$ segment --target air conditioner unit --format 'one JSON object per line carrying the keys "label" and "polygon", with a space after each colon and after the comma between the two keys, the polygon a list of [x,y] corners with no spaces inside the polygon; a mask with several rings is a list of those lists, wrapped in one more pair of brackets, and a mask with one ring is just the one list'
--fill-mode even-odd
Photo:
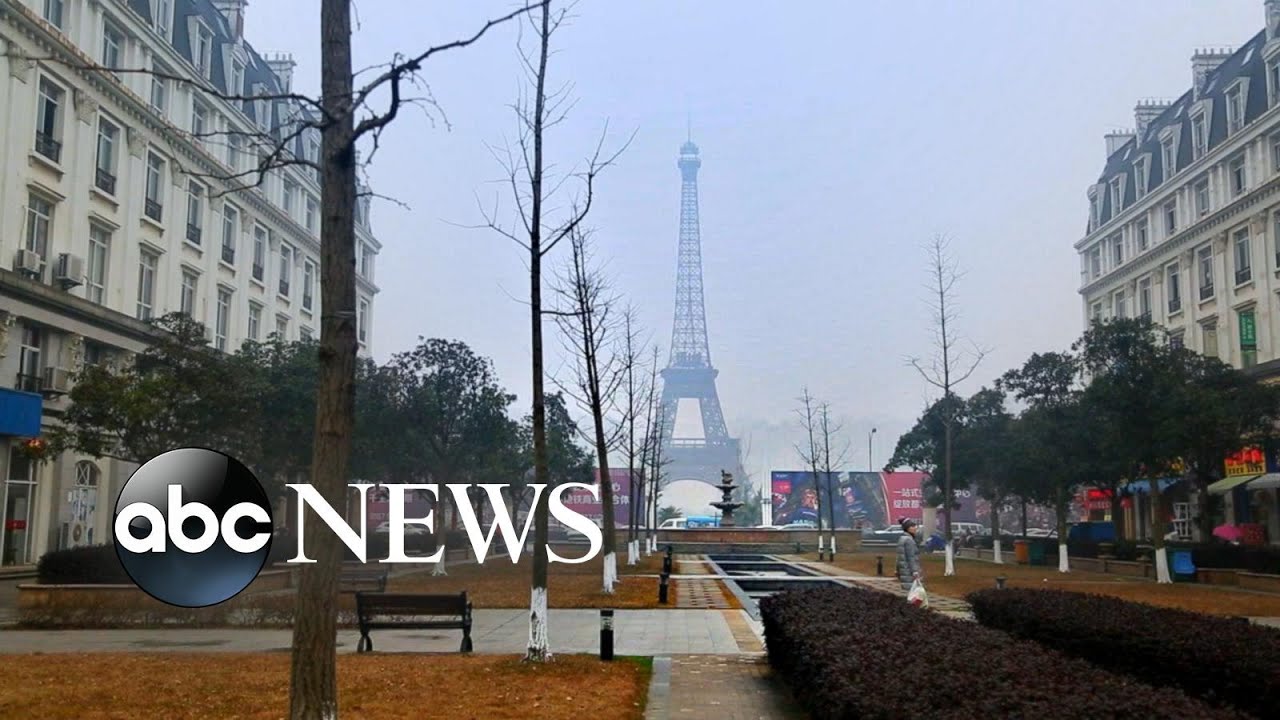
{"label": "air conditioner unit", "polygon": [[15,256],[13,269],[17,272],[31,276],[39,277],[43,268],[43,260],[39,254],[33,251],[25,249],[19,249]]}
{"label": "air conditioner unit", "polygon": [[47,367],[44,369],[43,388],[44,392],[63,394],[69,392],[71,385],[71,372],[65,369],[56,367]]}
{"label": "air conditioner unit", "polygon": [[68,253],[60,253],[55,264],[54,280],[65,289],[77,286],[83,283],[84,275],[84,259],[76,255]]}
{"label": "air conditioner unit", "polygon": [[204,335],[207,342],[211,344],[214,342],[214,330],[212,326],[208,325],[204,325]]}

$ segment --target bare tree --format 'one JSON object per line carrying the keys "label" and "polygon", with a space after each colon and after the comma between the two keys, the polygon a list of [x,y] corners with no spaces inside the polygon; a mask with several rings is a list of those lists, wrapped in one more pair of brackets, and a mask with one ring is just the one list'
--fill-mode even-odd
{"label": "bare tree", "polygon": [[589,244],[590,232],[579,226],[570,233],[570,259],[556,291],[564,307],[552,312],[561,330],[574,370],[574,382],[570,384],[556,382],[565,394],[575,399],[592,417],[591,428],[580,430],[584,440],[595,449],[601,494],[603,536],[603,593],[612,595],[617,578],[616,537],[612,476],[608,457],[618,443],[625,428],[625,420],[607,428],[608,418],[615,408],[615,395],[626,378],[620,356],[612,352],[614,334],[622,320],[616,313],[617,299],[610,293],[609,284],[603,273],[594,265]]}
{"label": "bare tree", "polygon": [[644,536],[645,555],[651,554],[655,548],[653,532],[656,521],[649,510],[657,489],[656,470],[658,466],[653,462],[656,446],[661,440],[661,435],[657,433],[658,419],[657,386],[658,348],[654,346],[646,399],[645,417],[640,454],[640,464],[639,475],[641,483],[639,494],[642,507],[637,509],[638,514],[643,516],[641,521],[646,529]]}
{"label": "bare tree", "polygon": [[798,400],[802,406],[795,411],[800,417],[802,429],[806,432],[806,444],[796,443],[795,448],[801,459],[811,470],[813,477],[816,509],[816,518],[819,552],[819,561],[825,558],[824,538],[822,534],[823,528],[820,470],[822,456],[816,433],[820,431],[818,423],[818,409],[816,401],[805,386],[802,396]]}
{"label": "bare tree", "polygon": [[827,489],[827,502],[831,534],[829,546],[829,557],[834,562],[836,550],[836,532],[837,524],[835,515],[834,482],[836,468],[841,467],[847,462],[849,453],[849,443],[847,442],[836,450],[834,458],[832,452],[832,438],[843,430],[843,426],[830,420],[830,404],[823,402],[819,408],[819,431],[821,442],[822,469]]}
{"label": "bare tree", "polygon": [[648,418],[640,419],[641,413],[647,412],[646,393],[650,393],[647,403],[652,404],[652,387],[646,388],[643,375],[637,379],[637,370],[643,372],[641,355],[644,343],[640,338],[635,308],[629,307],[623,312],[621,346],[617,356],[620,363],[619,371],[625,379],[623,385],[623,447],[627,460],[629,487],[628,555],[627,565],[636,565],[639,560],[639,529],[641,518],[640,502],[644,494],[644,483],[643,472],[637,472],[643,464],[643,453],[642,440],[637,435],[638,421],[647,423]]}
{"label": "bare tree", "polygon": [[987,352],[976,345],[969,351],[959,350],[960,339],[956,333],[955,326],[959,316],[954,306],[954,288],[960,276],[955,262],[949,253],[949,241],[944,235],[935,235],[927,247],[929,278],[928,288],[935,330],[934,339],[935,353],[927,367],[919,357],[908,361],[927,382],[943,392],[942,421],[944,428],[944,478],[943,493],[946,512],[945,537],[946,541],[945,576],[955,575],[954,550],[951,517],[954,511],[952,464],[953,451],[952,444],[955,420],[953,396],[954,388],[972,375]]}
{"label": "bare tree", "polygon": [[[649,516],[647,522],[649,529],[649,542],[653,551],[657,551],[657,539],[656,530],[659,523],[659,503],[665,480],[665,468],[671,461],[665,454],[665,448],[662,441],[666,428],[667,416],[661,411],[660,402],[655,400],[657,394],[655,390],[651,396],[651,421],[647,435],[650,460],[648,464],[648,477],[646,484],[649,493],[648,502]],[[656,388],[657,369],[659,365],[659,348],[655,346],[653,350],[653,362],[651,369],[653,380],[650,388]]]}
{"label": "bare tree", "polygon": [[[512,106],[517,118],[517,145],[492,153],[505,170],[505,181],[511,192],[517,220],[506,227],[497,220],[497,211],[481,209],[486,221],[484,226],[518,244],[527,255],[530,286],[533,463],[535,484],[545,489],[534,502],[534,540],[530,609],[530,630],[526,660],[540,662],[551,658],[548,630],[547,582],[550,474],[548,464],[543,327],[542,260],[583,223],[593,204],[596,177],[623,151],[607,157],[603,153],[604,133],[583,170],[572,172],[559,182],[548,182],[545,154],[546,133],[562,121],[571,104],[568,84],[555,91],[547,88],[551,38],[569,17],[567,9],[552,10],[552,0],[540,0],[527,16],[537,44],[528,51],[519,43],[523,67],[533,95],[522,94]],[[562,217],[553,219],[547,205],[568,178],[578,179],[582,191]]]}

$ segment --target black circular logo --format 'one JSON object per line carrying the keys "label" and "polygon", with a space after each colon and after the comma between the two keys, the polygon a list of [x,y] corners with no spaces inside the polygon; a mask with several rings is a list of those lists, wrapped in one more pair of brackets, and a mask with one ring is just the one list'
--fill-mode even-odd
{"label": "black circular logo", "polygon": [[192,447],[172,450],[147,461],[127,480],[117,500],[113,525],[115,550],[125,570],[138,587],[161,602],[180,607],[197,608],[222,603],[244,590],[258,575],[270,554],[273,524],[270,503],[259,481],[246,466],[226,454],[209,449]]}

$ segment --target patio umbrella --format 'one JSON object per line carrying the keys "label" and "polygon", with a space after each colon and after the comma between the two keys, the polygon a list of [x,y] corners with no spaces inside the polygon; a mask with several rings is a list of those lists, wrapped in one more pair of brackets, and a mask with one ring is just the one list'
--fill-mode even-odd
{"label": "patio umbrella", "polygon": [[1222,525],[1217,527],[1213,531],[1213,536],[1228,542],[1239,542],[1242,538],[1244,533],[1241,529],[1233,525]]}

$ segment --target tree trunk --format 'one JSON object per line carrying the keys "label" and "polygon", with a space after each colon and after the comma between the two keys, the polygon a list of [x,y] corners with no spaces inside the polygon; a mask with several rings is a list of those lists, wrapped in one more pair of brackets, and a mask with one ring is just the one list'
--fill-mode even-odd
{"label": "tree trunk", "polygon": [[1155,564],[1158,583],[1166,584],[1172,582],[1165,545],[1164,537],[1166,530],[1166,524],[1161,501],[1162,497],[1158,479],[1152,477],[1150,480],[1152,543],[1155,550]]}
{"label": "tree trunk", "polygon": [[[354,421],[356,359],[357,355],[354,226],[356,198],[351,51],[350,0],[321,0],[322,59],[322,105],[331,119],[322,126],[321,308],[322,312],[315,438],[311,464],[313,485],[332,507],[344,508]],[[313,513],[304,531],[306,544],[316,562],[302,566],[298,587],[291,664],[290,719],[295,720],[331,720],[337,717],[336,656],[336,613],[342,547],[339,540]]]}
{"label": "tree trunk", "polygon": [[1025,497],[1021,498],[1021,533],[1023,541],[1027,539],[1028,522],[1027,509],[1027,501]]}
{"label": "tree trunk", "polygon": [[1067,545],[1068,525],[1069,499],[1066,492],[1059,488],[1055,502],[1055,511],[1057,518],[1057,526],[1059,558],[1058,569],[1060,573],[1070,573],[1069,558],[1069,550]]}
{"label": "tree trunk", "polygon": [[1003,564],[1001,540],[1000,537],[1000,521],[999,516],[1003,498],[998,501],[992,501],[991,524],[991,530],[993,541],[993,555],[995,564]]}
{"label": "tree trunk", "polygon": [[1123,511],[1118,486],[1112,490],[1112,495],[1110,499],[1110,510],[1112,522],[1115,529],[1116,540],[1123,539],[1124,530]]}
{"label": "tree trunk", "polygon": [[[954,549],[951,516],[953,509],[952,464],[952,423],[949,417],[945,425],[944,438],[945,481],[944,500],[946,513],[945,518],[945,576],[955,576]],[[946,398],[949,400],[949,393]]]}
{"label": "tree trunk", "polygon": [[[605,437],[602,400],[600,396],[598,378],[594,378],[594,371],[588,370],[593,373],[592,386],[592,412],[595,425],[595,436],[600,477],[602,515],[604,536],[603,541],[603,593],[612,595],[617,577],[616,546],[616,521],[614,513],[612,481],[608,461],[608,449]],[[595,366],[594,354],[589,364]]]}

